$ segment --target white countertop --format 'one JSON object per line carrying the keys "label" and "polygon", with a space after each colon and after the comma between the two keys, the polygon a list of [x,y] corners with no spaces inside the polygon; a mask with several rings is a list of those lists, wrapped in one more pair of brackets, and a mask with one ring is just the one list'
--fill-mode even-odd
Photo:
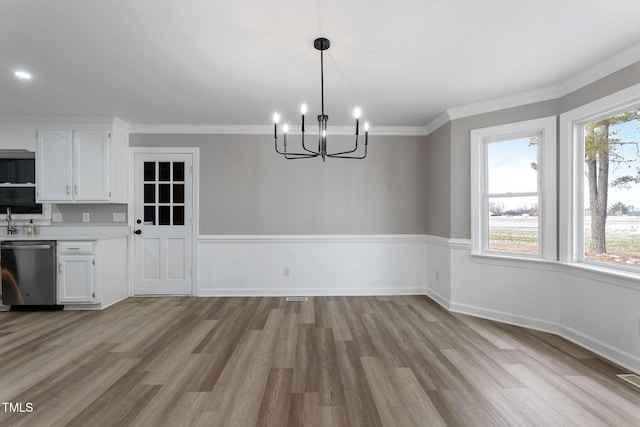
{"label": "white countertop", "polygon": [[39,227],[37,234],[30,236],[26,234],[26,228],[18,227],[18,234],[8,235],[5,227],[0,229],[0,241],[33,240],[98,240],[131,236],[131,231],[130,226],[124,226],[86,226],[64,227],[49,227],[45,226]]}

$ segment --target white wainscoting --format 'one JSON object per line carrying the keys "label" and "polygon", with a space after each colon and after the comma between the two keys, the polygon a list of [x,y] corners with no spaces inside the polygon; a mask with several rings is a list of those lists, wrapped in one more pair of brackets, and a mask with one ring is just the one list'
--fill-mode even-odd
{"label": "white wainscoting", "polygon": [[[428,266],[427,295],[449,310],[557,334],[590,350],[636,373],[640,373],[640,284],[637,279],[613,278],[607,275],[556,262],[513,260],[471,256],[471,245],[469,241],[427,237]],[[436,281],[433,273],[440,269],[440,280]],[[448,268],[450,272],[444,277],[442,271]]]}
{"label": "white wainscoting", "polygon": [[[427,254],[426,235],[402,235],[330,236],[326,235],[308,236],[214,236],[199,236],[198,253],[198,296],[280,296],[345,295],[376,295],[425,294],[426,290]],[[288,268],[288,278],[284,275]]]}

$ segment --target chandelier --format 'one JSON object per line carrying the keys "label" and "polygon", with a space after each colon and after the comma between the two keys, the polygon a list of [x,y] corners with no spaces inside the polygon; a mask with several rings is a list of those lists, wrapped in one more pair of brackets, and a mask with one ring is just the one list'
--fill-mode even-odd
{"label": "chandelier", "polygon": [[330,41],[325,38],[317,38],[314,42],[314,48],[320,51],[320,57],[321,71],[320,75],[321,85],[321,114],[317,116],[318,124],[318,141],[317,148],[309,148],[305,143],[305,115],[307,112],[307,106],[303,103],[300,108],[301,116],[301,145],[302,151],[297,152],[288,150],[287,137],[289,130],[288,124],[284,123],[282,127],[283,135],[283,150],[278,149],[278,124],[280,121],[280,115],[276,112],[273,117],[274,125],[274,131],[275,151],[287,159],[299,159],[312,158],[321,156],[324,163],[326,157],[336,158],[357,159],[364,159],[367,154],[368,136],[369,126],[368,122],[364,122],[364,130],[365,134],[364,149],[361,154],[355,154],[358,152],[359,136],[359,123],[361,112],[359,107],[354,108],[355,126],[355,146],[352,150],[329,153],[327,150],[327,131],[328,115],[325,114],[324,107],[324,81],[323,58],[323,52],[329,49],[330,45]]}

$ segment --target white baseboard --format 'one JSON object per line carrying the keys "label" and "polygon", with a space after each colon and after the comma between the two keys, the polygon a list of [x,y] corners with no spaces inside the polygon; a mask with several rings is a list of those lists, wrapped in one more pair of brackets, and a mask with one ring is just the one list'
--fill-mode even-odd
{"label": "white baseboard", "polygon": [[448,310],[450,310],[450,302],[445,298],[438,293],[432,290],[427,288],[425,291],[425,295],[427,296],[433,300],[444,308]]}
{"label": "white baseboard", "polygon": [[310,296],[376,296],[399,295],[424,295],[426,291],[422,288],[384,287],[380,288],[371,287],[364,289],[359,288],[327,289],[302,289],[298,288],[284,289],[276,289],[272,288],[268,289],[259,288],[247,289],[226,288],[206,289],[200,291],[199,297],[251,297],[255,296],[259,297]]}
{"label": "white baseboard", "polygon": [[124,296],[108,303],[86,304],[64,304],[64,311],[87,311],[102,310],[106,308],[116,304],[129,298],[129,296]]}
{"label": "white baseboard", "polygon": [[449,311],[495,321],[516,326],[523,327],[554,334],[559,334],[560,329],[558,324],[551,322],[521,315],[478,307],[456,303],[451,303]]}
{"label": "white baseboard", "polygon": [[596,354],[622,367],[640,375],[640,357],[629,353],[586,335],[578,331],[565,327],[561,327],[558,335]]}
{"label": "white baseboard", "polygon": [[428,290],[426,295],[445,308],[452,312],[468,315],[480,318],[557,335],[594,353],[622,367],[640,375],[640,357],[629,353],[575,330],[555,323],[509,313],[461,304],[451,303],[440,296]]}

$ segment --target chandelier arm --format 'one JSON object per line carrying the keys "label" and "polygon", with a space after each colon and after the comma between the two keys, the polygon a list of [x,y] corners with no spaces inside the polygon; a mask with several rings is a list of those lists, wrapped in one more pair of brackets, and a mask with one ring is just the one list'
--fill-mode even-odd
{"label": "chandelier arm", "polygon": [[335,156],[346,154],[348,154],[356,152],[358,148],[358,135],[356,135],[355,138],[355,147],[353,150],[340,152],[328,154],[330,157]]}
{"label": "chandelier arm", "polygon": [[[275,146],[275,150],[278,154],[282,155],[286,158],[289,159],[306,158],[310,158],[315,157],[319,155],[319,153],[308,154],[306,153],[297,153],[287,152],[286,149],[286,135],[284,138],[284,151],[280,151],[278,148],[277,142],[277,138],[278,137],[274,138]],[[294,157],[289,157],[292,156]]]}
{"label": "chandelier arm", "polygon": [[295,156],[287,154],[285,157],[288,160],[304,159],[317,157],[317,155],[308,155],[304,154],[296,155]]}
{"label": "chandelier arm", "polygon": [[275,150],[277,153],[282,155],[285,154],[285,153],[278,150],[277,139],[277,134],[274,138],[274,146]]}
{"label": "chandelier arm", "polygon": [[302,136],[302,146],[304,150],[308,152],[313,154],[314,156],[312,157],[314,157],[320,154],[319,150],[318,152],[308,149],[305,144],[304,133],[303,131]]}
{"label": "chandelier arm", "polygon": [[317,154],[298,153],[292,152],[281,152],[283,153],[278,153],[284,155],[284,157],[288,159],[307,158],[312,158],[317,156]]}
{"label": "chandelier arm", "polygon": [[333,158],[348,159],[363,159],[365,158],[367,154],[367,149],[365,145],[365,147],[364,154],[361,156],[347,156],[335,154],[327,154],[327,157]]}
{"label": "chandelier arm", "polygon": [[[363,159],[365,158],[367,154],[368,142],[368,133],[365,133],[365,137],[364,154],[361,156],[346,156],[343,154],[348,154],[354,152],[355,150],[354,150],[350,152],[346,152],[327,154],[327,156],[332,158],[353,159]],[[356,143],[356,148],[357,150],[357,141]]]}

